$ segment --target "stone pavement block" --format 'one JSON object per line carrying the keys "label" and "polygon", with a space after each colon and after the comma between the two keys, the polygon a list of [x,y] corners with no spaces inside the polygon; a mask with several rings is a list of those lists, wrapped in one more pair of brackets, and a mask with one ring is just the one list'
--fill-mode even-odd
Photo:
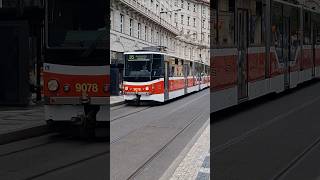
{"label": "stone pavement block", "polygon": [[184,158],[176,169],[170,180],[184,180],[188,179],[193,180],[205,180],[210,179],[210,155],[209,151],[210,147],[210,124],[209,124],[202,133],[201,135],[193,146],[188,153]]}

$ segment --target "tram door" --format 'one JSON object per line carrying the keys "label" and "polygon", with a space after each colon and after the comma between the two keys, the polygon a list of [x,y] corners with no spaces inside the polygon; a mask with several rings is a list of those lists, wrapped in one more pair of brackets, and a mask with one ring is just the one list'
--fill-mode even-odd
{"label": "tram door", "polygon": [[246,10],[238,9],[238,17],[237,15],[238,21],[238,49],[239,53],[238,64],[238,97],[240,100],[247,97],[248,95],[248,84],[247,73],[247,58],[248,38],[248,11]]}
{"label": "tram door", "polygon": [[285,89],[288,89],[290,86],[289,81],[290,83],[290,64],[289,66],[290,54],[290,18],[288,17],[283,17],[283,52],[284,70],[285,68],[284,77],[284,83]]}
{"label": "tram door", "polygon": [[188,64],[184,63],[184,68],[183,66],[184,70],[183,68],[184,74],[184,94],[187,94],[188,82],[188,77],[189,69]]}
{"label": "tram door", "polygon": [[168,100],[169,98],[169,76],[170,70],[169,61],[164,61],[164,66],[165,64],[164,69],[164,100]]}

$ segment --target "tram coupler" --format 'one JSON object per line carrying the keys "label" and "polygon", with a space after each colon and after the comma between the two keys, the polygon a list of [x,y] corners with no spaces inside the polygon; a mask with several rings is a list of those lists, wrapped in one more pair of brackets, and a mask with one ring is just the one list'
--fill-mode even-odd
{"label": "tram coupler", "polygon": [[100,106],[98,105],[85,105],[84,108],[85,114],[86,115],[82,116],[82,128],[85,135],[90,138],[95,136],[96,120],[96,116],[99,110],[100,110]]}
{"label": "tram coupler", "polygon": [[136,105],[140,105],[140,100],[141,102],[140,98],[141,100],[141,95],[137,94],[136,93],[136,98],[134,100],[136,103]]}

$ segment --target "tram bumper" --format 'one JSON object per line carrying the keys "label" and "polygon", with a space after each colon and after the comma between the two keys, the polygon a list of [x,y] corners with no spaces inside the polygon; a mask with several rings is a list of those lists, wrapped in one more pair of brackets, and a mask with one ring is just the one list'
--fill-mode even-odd
{"label": "tram bumper", "polygon": [[125,93],[124,96],[124,100],[131,101],[135,101],[139,98],[140,101],[149,101],[164,102],[164,94],[157,94],[141,93]]}
{"label": "tram bumper", "polygon": [[88,115],[88,113],[94,112],[95,120],[98,122],[108,122],[110,118],[109,111],[110,107],[109,102],[109,97],[91,97],[89,101],[83,101],[78,98],[52,98],[46,103],[45,108],[45,119],[54,121],[61,122],[65,121],[70,123],[78,123],[81,119],[83,117]]}
{"label": "tram bumper", "polygon": [[[81,117],[85,115],[84,105],[45,105],[45,119],[48,121],[66,122],[71,123],[76,123],[80,121],[81,121]],[[108,122],[110,118],[109,113],[109,105],[100,105],[100,108],[96,115],[96,121],[99,122]]]}

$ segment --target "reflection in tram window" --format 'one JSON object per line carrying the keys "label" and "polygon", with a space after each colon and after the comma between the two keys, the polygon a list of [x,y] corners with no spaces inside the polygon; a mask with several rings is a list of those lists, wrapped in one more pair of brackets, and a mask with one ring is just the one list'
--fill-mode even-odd
{"label": "reflection in tram window", "polygon": [[297,51],[300,43],[299,42],[299,9],[296,7],[290,7],[290,42],[291,40],[290,48],[291,46],[290,53],[290,59],[291,61],[295,61],[296,59]]}
{"label": "reflection in tram window", "polygon": [[262,35],[263,25],[264,21],[263,20],[263,10],[262,2],[260,1],[256,1],[256,3],[251,10],[250,23],[250,44],[254,45],[258,45],[262,44],[263,40],[264,39]]}
{"label": "reflection in tram window", "polygon": [[234,44],[235,36],[234,34],[235,30],[234,10],[234,1],[230,0],[231,1],[220,0],[219,3],[219,17],[217,25],[218,26],[219,36],[219,44],[222,46],[231,46]]}
{"label": "reflection in tram window", "polygon": [[273,1],[272,10],[273,8],[272,15],[272,24],[271,28],[272,30],[272,46],[274,46],[276,50],[276,52],[280,62],[283,60],[282,50],[283,46],[283,33],[282,14],[282,6],[280,3],[274,2]]}
{"label": "reflection in tram window", "polygon": [[304,44],[306,45],[310,45],[311,43],[311,21],[310,14],[311,16],[310,12],[305,12],[304,15],[304,24],[303,22],[304,26]]}

